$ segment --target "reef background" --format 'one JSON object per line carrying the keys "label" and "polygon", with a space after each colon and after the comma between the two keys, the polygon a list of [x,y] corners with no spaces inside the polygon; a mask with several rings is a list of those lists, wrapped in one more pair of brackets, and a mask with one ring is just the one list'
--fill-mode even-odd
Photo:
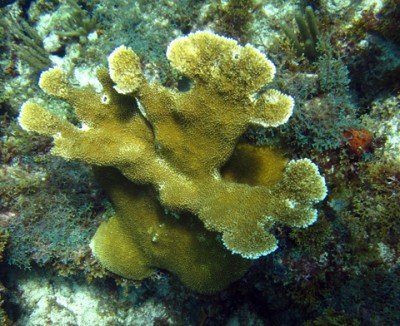
{"label": "reef background", "polygon": [[[400,325],[400,240],[400,147],[399,134],[400,112],[400,44],[399,1],[354,1],[240,1],[121,1],[38,1],[0,1],[0,105],[1,167],[0,174],[1,280],[2,324],[39,325],[297,325]],[[320,214],[317,222],[304,230],[276,226],[274,230],[280,244],[277,251],[256,261],[244,277],[219,294],[211,296],[199,295],[184,288],[175,277],[162,271],[142,282],[126,281],[104,270],[91,255],[89,242],[100,222],[112,215],[112,208],[87,166],[77,162],[67,162],[49,154],[52,144],[49,138],[24,132],[16,121],[21,103],[33,97],[57,114],[76,124],[69,105],[44,95],[36,84],[40,72],[51,66],[59,66],[73,74],[77,86],[96,85],[94,74],[99,65],[105,66],[108,54],[121,43],[131,47],[140,57],[147,78],[161,81],[165,86],[183,88],[186,80],[173,71],[166,60],[165,51],[170,41],[179,36],[205,29],[236,39],[241,44],[251,43],[271,59],[278,69],[273,87],[293,96],[296,102],[295,111],[289,122],[278,130],[250,129],[243,139],[251,144],[272,144],[282,149],[292,158],[311,157],[327,180],[329,195],[318,207]],[[308,22],[305,11],[311,5],[318,29],[318,40],[305,47],[306,38],[295,18]]]}

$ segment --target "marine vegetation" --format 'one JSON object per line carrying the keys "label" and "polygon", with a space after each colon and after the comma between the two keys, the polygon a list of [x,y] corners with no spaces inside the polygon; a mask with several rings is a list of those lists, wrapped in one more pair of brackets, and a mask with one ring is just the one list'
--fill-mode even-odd
{"label": "marine vegetation", "polygon": [[284,22],[281,25],[283,31],[293,44],[298,56],[305,55],[310,61],[314,61],[318,56],[317,46],[319,34],[316,18],[313,10],[311,6],[307,6],[305,10],[305,14],[298,12],[295,15],[296,23],[300,33],[302,42],[298,40],[296,36],[289,26]]}
{"label": "marine vegetation", "polygon": [[270,229],[276,224],[298,227],[307,227],[317,219],[317,210],[312,206],[325,198],[327,192],[324,179],[319,173],[317,166],[308,159],[288,160],[275,149],[238,143],[240,138],[250,126],[275,127],[286,123],[291,114],[294,103],[292,98],[276,90],[263,88],[274,78],[275,67],[264,55],[250,45],[239,46],[236,41],[208,32],[198,32],[175,40],[168,46],[167,57],[174,68],[192,81],[192,88],[185,92],[165,88],[156,82],[150,82],[144,77],[138,56],[129,48],[121,45],[108,56],[109,70],[99,68],[97,76],[103,88],[100,93],[90,88],[82,89],[72,86],[66,73],[57,67],[42,73],[39,85],[48,94],[69,102],[74,108],[81,126],[76,126],[45,109],[32,100],[23,104],[19,118],[22,128],[55,138],[52,153],[68,160],[79,160],[93,165],[98,179],[109,195],[115,207],[116,215],[101,224],[90,245],[94,254],[106,268],[126,278],[143,279],[151,275],[156,268],[166,269],[178,276],[189,288],[206,293],[218,291],[243,275],[252,259],[269,254],[277,248],[277,242]]}

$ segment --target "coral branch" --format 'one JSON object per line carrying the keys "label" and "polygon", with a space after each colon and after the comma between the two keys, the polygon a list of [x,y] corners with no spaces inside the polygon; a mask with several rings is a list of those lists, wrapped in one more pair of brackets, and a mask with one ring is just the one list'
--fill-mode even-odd
{"label": "coral branch", "polygon": [[[248,263],[245,258],[255,258],[268,254],[277,248],[277,241],[269,231],[275,223],[304,228],[316,220],[317,212],[312,206],[326,196],[325,182],[312,162],[307,159],[288,162],[275,150],[263,148],[255,149],[249,145],[237,146],[240,137],[250,125],[275,127],[285,123],[291,115],[294,103],[292,98],[275,90],[259,91],[274,78],[275,67],[264,55],[250,45],[240,46],[234,41],[208,32],[200,32],[174,40],[168,48],[167,56],[173,66],[192,81],[192,89],[183,93],[146,81],[137,56],[130,48],[121,45],[109,57],[109,72],[99,70],[98,76],[104,90],[100,95],[91,89],[77,89],[70,84],[65,73],[56,68],[43,73],[39,83],[44,92],[72,103],[82,125],[79,129],[58,118],[34,103],[28,102],[23,105],[19,121],[25,129],[53,136],[55,140],[53,153],[69,159],[77,159],[106,169],[104,175],[98,174],[116,207],[117,215],[100,227],[92,243],[94,254],[106,267],[123,276],[140,279],[148,276],[155,266],[168,269],[176,274],[190,287],[203,292],[215,291],[241,275]],[[238,168],[249,158],[257,163],[257,178],[247,182],[249,172]],[[181,220],[177,221],[163,213],[162,208],[182,214]],[[222,270],[230,270],[229,265],[241,266],[238,272],[227,273],[221,281]],[[105,177],[111,167],[119,171]],[[214,232],[221,234],[223,246],[219,241]]]}

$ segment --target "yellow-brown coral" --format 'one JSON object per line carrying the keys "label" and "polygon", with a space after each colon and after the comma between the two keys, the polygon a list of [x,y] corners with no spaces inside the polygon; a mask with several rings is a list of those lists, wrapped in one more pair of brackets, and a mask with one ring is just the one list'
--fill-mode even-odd
{"label": "yellow-brown coral", "polygon": [[[109,56],[109,73],[104,69],[99,70],[98,77],[103,86],[101,95],[90,89],[77,89],[68,84],[66,74],[57,68],[44,72],[39,83],[43,90],[72,104],[83,127],[78,128],[56,117],[33,102],[23,104],[19,120],[25,129],[55,136],[53,153],[68,159],[81,160],[97,166],[117,168],[131,184],[146,185],[157,192],[152,195],[153,201],[158,199],[163,208],[199,218],[206,230],[222,234],[223,243],[228,250],[247,258],[256,258],[277,249],[276,239],[268,231],[275,222],[293,226],[307,226],[316,220],[317,212],[312,206],[326,196],[325,183],[316,166],[308,159],[293,161],[279,167],[281,178],[272,182],[247,183],[235,178],[222,178],[221,169],[233,154],[239,138],[251,124],[268,127],[284,124],[292,113],[293,99],[275,90],[260,91],[274,77],[275,67],[265,56],[250,45],[241,48],[235,41],[207,32],[198,32],[172,41],[167,52],[168,59],[177,70],[192,80],[192,88],[186,92],[179,92],[147,81],[140,69],[138,59],[134,52],[124,46],[118,48]],[[154,266],[171,269],[183,279],[185,275],[177,273],[178,261],[165,258],[166,253],[154,256],[154,249],[149,249],[152,231],[141,240],[129,231],[133,211],[125,212],[101,226],[93,241],[94,254],[109,268],[119,265],[120,274],[128,274],[132,264],[123,259],[144,261],[139,279],[146,276]],[[130,247],[132,256],[126,257],[104,253],[111,236],[127,240],[116,251],[124,252]],[[218,245],[216,239],[205,242]],[[208,269],[215,262],[208,259]],[[169,234],[179,241],[179,235]],[[171,251],[167,243],[163,248]],[[143,219],[143,228],[148,227]],[[173,217],[164,216],[165,221]],[[153,257],[149,264],[149,256]]]}

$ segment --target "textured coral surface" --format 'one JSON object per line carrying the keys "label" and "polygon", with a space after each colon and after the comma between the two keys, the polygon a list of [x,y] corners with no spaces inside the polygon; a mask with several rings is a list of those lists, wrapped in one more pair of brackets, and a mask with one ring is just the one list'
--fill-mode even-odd
{"label": "textured coral surface", "polygon": [[[82,126],[78,127],[57,117],[30,100],[23,105],[19,119],[21,125],[26,129],[54,137],[53,154],[69,159],[76,159],[101,167],[115,167],[130,182],[139,185],[152,185],[157,194],[145,197],[159,199],[161,206],[170,210],[196,216],[202,221],[205,229],[222,234],[222,242],[228,250],[245,258],[256,258],[274,251],[277,247],[277,240],[268,232],[275,222],[296,227],[305,227],[317,220],[317,212],[312,206],[326,196],[326,186],[315,165],[309,159],[293,160],[277,169],[281,176],[280,180],[252,185],[222,178],[220,171],[234,152],[239,138],[249,126],[276,127],[286,122],[292,113],[293,99],[275,90],[259,91],[274,78],[275,67],[265,56],[249,44],[242,48],[233,40],[207,32],[199,32],[174,40],[168,47],[167,56],[173,66],[192,81],[190,91],[180,92],[147,81],[140,68],[139,57],[130,49],[122,45],[109,56],[109,71],[99,69],[98,77],[103,87],[102,94],[90,89],[78,89],[71,85],[65,72],[56,67],[42,73],[39,83],[44,92],[70,102]],[[123,200],[124,191],[117,195],[109,191],[117,209],[117,216],[102,225],[94,238],[92,246],[95,254],[105,266],[121,275],[140,279],[149,275],[155,265],[173,271],[185,279],[184,273],[177,270],[189,264],[166,259],[166,254],[157,254],[157,243],[163,239],[180,238],[168,232],[176,222],[168,220],[165,232],[156,232],[143,215],[159,216],[159,213],[146,211],[152,204],[140,204],[135,211],[131,208],[145,190],[140,191],[129,199]],[[201,278],[205,283],[206,275],[212,275],[213,259],[208,259],[206,270]],[[197,228],[190,223],[192,239],[199,239]],[[207,233],[205,243],[216,243],[215,237]],[[143,227],[141,241],[137,234],[136,222]],[[186,283],[202,290],[202,286],[194,286],[196,277]],[[267,163],[262,169],[271,171],[273,164]],[[171,245],[163,244],[162,249],[173,250]],[[192,254],[185,252],[186,258],[197,253],[193,249]],[[107,249],[114,240],[114,250]],[[183,226],[188,221],[181,216]],[[137,188],[132,184],[132,192]],[[180,261],[186,260],[178,255]]]}

